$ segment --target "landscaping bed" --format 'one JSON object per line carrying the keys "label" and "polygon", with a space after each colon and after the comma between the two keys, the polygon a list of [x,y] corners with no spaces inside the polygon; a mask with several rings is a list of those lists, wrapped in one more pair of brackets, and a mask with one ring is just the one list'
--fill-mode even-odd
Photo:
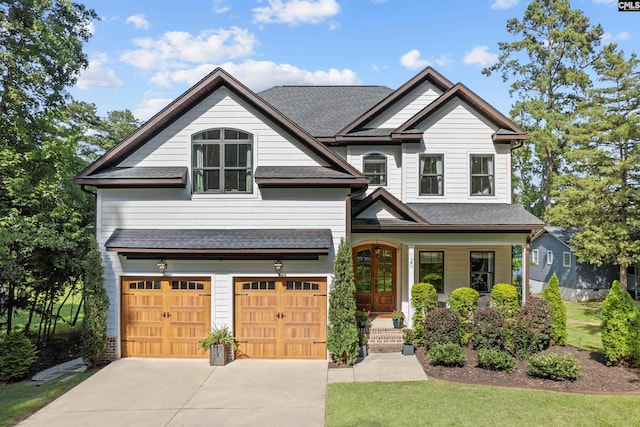
{"label": "landscaping bed", "polygon": [[421,364],[428,377],[463,383],[526,388],[585,393],[640,393],[640,369],[621,366],[615,366],[609,367],[604,364],[604,355],[600,353],[576,348],[571,346],[554,346],[540,353],[572,354],[583,367],[583,375],[575,381],[558,381],[531,377],[527,373],[525,360],[519,360],[514,372],[510,373],[498,371],[492,371],[476,367],[476,361],[477,351],[469,347],[464,348],[466,355],[467,361],[464,367],[454,367],[434,366],[430,364],[424,348],[416,348],[416,357]]}

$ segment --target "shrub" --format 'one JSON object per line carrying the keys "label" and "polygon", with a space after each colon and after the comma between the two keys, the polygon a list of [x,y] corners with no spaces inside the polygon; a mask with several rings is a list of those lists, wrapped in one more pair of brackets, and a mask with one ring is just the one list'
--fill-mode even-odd
{"label": "shrub", "polygon": [[403,343],[408,344],[413,344],[414,342],[415,337],[415,333],[414,329],[405,329],[403,332]]}
{"label": "shrub", "polygon": [[29,338],[22,333],[13,333],[4,337],[0,343],[0,381],[9,381],[22,379],[27,373],[29,369],[36,359],[37,351],[35,346]]}
{"label": "shrub", "polygon": [[515,320],[509,319],[506,324],[504,339],[504,345],[506,350],[520,359],[524,359],[533,354],[548,348],[550,340],[552,323],[551,316],[551,310],[547,301],[539,298],[531,298],[525,304]]}
{"label": "shrub", "polygon": [[603,303],[602,308],[602,328],[601,337],[607,365],[617,364],[621,362],[628,362],[633,365],[638,364],[640,357],[640,337],[638,336],[640,327],[640,316],[636,307],[629,294],[621,288],[618,281],[614,281],[610,291]]}
{"label": "shrub", "polygon": [[503,351],[486,348],[478,350],[477,357],[477,366],[484,369],[498,371],[514,372],[516,364],[516,359],[508,353]]}
{"label": "shrub", "polygon": [[449,307],[460,316],[461,325],[460,332],[461,339],[463,344],[467,344],[471,335],[471,323],[474,314],[477,309],[479,297],[479,293],[475,289],[469,288],[458,288],[452,291],[447,301]]}
{"label": "shrub", "polygon": [[424,346],[424,322],[427,312],[435,309],[437,305],[437,293],[435,287],[429,283],[418,283],[413,285],[411,292],[411,302],[414,308],[413,321],[414,329],[414,341],[416,346]]}
{"label": "shrub", "polygon": [[498,310],[505,319],[513,319],[518,315],[520,308],[518,297],[518,291],[516,287],[510,284],[501,283],[494,286],[493,287],[490,294],[490,306]]}
{"label": "shrub", "polygon": [[329,296],[329,325],[327,333],[327,347],[332,355],[334,361],[339,365],[353,365],[356,361],[358,354],[358,332],[355,318],[356,306],[354,296],[355,292],[354,277],[351,254],[348,242],[342,238],[334,264],[334,277]]}
{"label": "shrub", "polygon": [[87,364],[94,366],[101,362],[104,354],[107,348],[107,311],[109,307],[109,302],[104,283],[103,269],[100,254],[98,250],[96,241],[92,238],[91,247],[86,257],[83,261],[83,267],[84,271],[83,280],[84,319],[82,324],[81,337],[82,342],[81,349],[81,355]]}
{"label": "shrub", "polygon": [[429,350],[428,354],[432,365],[438,365],[452,367],[461,367],[465,365],[466,361],[466,356],[462,348],[459,344],[449,343],[444,344],[439,344],[434,346]]}
{"label": "shrub", "polygon": [[440,308],[427,313],[425,321],[424,335],[425,337],[425,345],[428,349],[436,345],[450,343],[460,345],[460,319],[458,315],[450,309],[446,308]]}
{"label": "shrub", "polygon": [[528,374],[531,376],[556,380],[575,380],[582,374],[582,367],[572,354],[563,355],[551,353],[550,354],[533,356],[528,360],[527,367]]}
{"label": "shrub", "polygon": [[565,345],[567,338],[567,329],[566,325],[567,321],[566,316],[566,308],[561,295],[560,290],[559,282],[556,274],[554,273],[548,284],[543,291],[542,296],[549,304],[552,312],[552,322],[551,345]]}
{"label": "shrub", "polygon": [[493,349],[500,350],[503,345],[503,332],[505,320],[498,310],[491,307],[477,310],[474,319],[471,338],[472,346],[477,349]]}

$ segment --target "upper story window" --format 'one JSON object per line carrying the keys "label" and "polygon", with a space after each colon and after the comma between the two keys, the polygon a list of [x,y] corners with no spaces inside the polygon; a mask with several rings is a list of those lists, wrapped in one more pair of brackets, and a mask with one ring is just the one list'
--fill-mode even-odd
{"label": "upper story window", "polygon": [[442,196],[444,184],[443,179],[444,175],[443,170],[443,155],[439,154],[420,155],[420,195],[438,196]]}
{"label": "upper story window", "polygon": [[495,194],[494,183],[494,155],[471,155],[471,195],[483,195],[492,196]]}
{"label": "upper story window", "polygon": [[366,177],[370,179],[370,184],[372,185],[387,186],[387,157],[381,154],[376,153],[364,156],[363,161],[363,172]]}
{"label": "upper story window", "polygon": [[212,129],[192,135],[192,159],[193,193],[252,193],[252,164],[253,160],[252,135],[242,131],[231,129]]}

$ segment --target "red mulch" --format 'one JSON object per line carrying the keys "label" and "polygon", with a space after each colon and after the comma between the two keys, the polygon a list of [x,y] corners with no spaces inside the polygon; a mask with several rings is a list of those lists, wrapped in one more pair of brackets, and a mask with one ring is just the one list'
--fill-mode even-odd
{"label": "red mulch", "polygon": [[453,368],[438,366],[432,366],[429,362],[424,348],[416,348],[416,357],[421,364],[428,377],[463,383],[551,390],[568,392],[613,394],[618,393],[640,393],[640,369],[621,366],[606,367],[603,354],[568,346],[554,346],[541,354],[551,352],[561,354],[571,353],[579,362],[584,370],[581,377],[574,381],[558,381],[529,377],[526,370],[526,361],[519,361],[514,372],[510,373],[482,369],[475,366],[477,351],[466,347],[467,364],[461,368]]}

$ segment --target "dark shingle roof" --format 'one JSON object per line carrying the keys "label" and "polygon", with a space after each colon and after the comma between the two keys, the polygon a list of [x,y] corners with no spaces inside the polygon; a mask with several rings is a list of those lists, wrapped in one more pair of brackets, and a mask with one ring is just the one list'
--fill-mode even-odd
{"label": "dark shingle roof", "polygon": [[109,249],[157,249],[180,250],[238,250],[261,249],[311,249],[326,250],[330,248],[333,243],[331,229],[116,229],[104,245]]}
{"label": "dark shingle roof", "polygon": [[527,225],[542,226],[543,222],[520,206],[513,204],[485,203],[408,203],[407,205],[422,217],[429,225],[473,225]]}
{"label": "dark shingle roof", "polygon": [[162,179],[181,178],[187,174],[188,168],[186,167],[121,167],[119,168],[111,168],[95,174],[91,175],[90,178],[95,179]]}
{"label": "dark shingle roof", "polygon": [[579,229],[576,227],[565,227],[547,226],[543,229],[557,239],[566,245],[570,247],[570,241],[572,237]]}
{"label": "dark shingle roof", "polygon": [[390,88],[382,86],[276,86],[257,94],[290,119],[315,137],[333,137],[342,129],[352,122],[393,92]]}
{"label": "dark shingle roof", "polygon": [[276,178],[281,179],[354,179],[355,177],[346,173],[340,172],[328,167],[318,166],[257,166],[255,173],[255,179],[272,179]]}

